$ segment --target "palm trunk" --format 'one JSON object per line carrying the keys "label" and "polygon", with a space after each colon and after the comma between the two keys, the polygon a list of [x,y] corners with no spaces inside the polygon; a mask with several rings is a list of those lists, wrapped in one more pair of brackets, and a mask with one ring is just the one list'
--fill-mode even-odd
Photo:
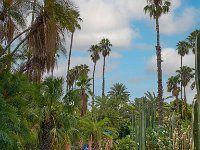
{"label": "palm trunk", "polygon": [[103,76],[102,89],[102,97],[106,96],[105,95],[104,90],[105,92],[105,58],[107,57],[104,56],[103,69]]}
{"label": "palm trunk", "polygon": [[[183,88],[182,83],[182,74],[181,76],[181,84],[180,82],[181,86],[181,100],[183,100],[183,95],[182,92],[183,94],[182,90],[182,86]],[[181,69],[182,67],[182,62],[183,56],[181,56]]]}
{"label": "palm trunk", "polygon": [[185,112],[185,116],[187,119],[187,106],[186,93],[186,87],[184,85],[183,89],[184,87],[184,104],[185,110],[184,108]]}
{"label": "palm trunk", "polygon": [[179,114],[179,105],[178,94],[176,94],[176,106],[177,114]]}
{"label": "palm trunk", "polygon": [[161,62],[162,64],[161,55],[160,39],[159,30],[159,21],[157,16],[156,19],[156,23],[157,39],[157,44],[156,48],[157,60],[157,71],[158,75],[157,73],[158,81],[158,94],[157,98],[158,108],[159,118],[159,122],[162,126],[163,122],[163,97],[162,99],[163,94],[162,79],[162,73]]}
{"label": "palm trunk", "polygon": [[94,80],[95,82],[95,75],[96,63],[94,63],[93,76],[93,90],[92,103],[92,112],[93,114],[94,104],[94,94],[95,96],[94,92],[95,88],[94,90],[95,86],[94,84],[95,84]]}
{"label": "palm trunk", "polygon": [[85,93],[85,91],[83,88],[81,91],[81,96],[82,104],[81,108],[82,106],[81,111],[81,115],[82,117],[86,114],[87,110],[87,97]]}
{"label": "palm trunk", "polygon": [[43,121],[41,125],[42,134],[41,135],[41,150],[51,150],[51,146],[52,142],[51,144],[52,140],[50,135],[50,131],[52,128],[52,123],[50,119],[47,119]]}
{"label": "palm trunk", "polygon": [[[68,62],[67,75],[68,76],[70,66],[71,58],[72,48],[73,42],[74,32],[72,32],[71,37],[70,47],[69,54]],[[69,90],[69,85],[67,83],[67,90]]]}

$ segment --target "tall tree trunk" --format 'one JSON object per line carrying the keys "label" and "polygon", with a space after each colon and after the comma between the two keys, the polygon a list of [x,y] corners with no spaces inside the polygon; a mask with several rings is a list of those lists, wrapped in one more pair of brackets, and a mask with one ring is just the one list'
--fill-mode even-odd
{"label": "tall tree trunk", "polygon": [[94,63],[93,74],[93,90],[92,103],[92,112],[93,114],[94,104],[94,100],[95,90],[94,92],[95,88],[94,90],[95,86],[95,73],[96,67],[96,63]]}
{"label": "tall tree trunk", "polygon": [[159,118],[159,122],[162,126],[163,122],[163,96],[162,98],[163,94],[162,78],[162,73],[161,62],[162,64],[161,55],[160,39],[159,30],[159,21],[157,16],[156,19],[156,23],[157,39],[157,44],[156,48],[157,60],[157,69],[158,85],[158,94],[157,98],[158,108]]}
{"label": "tall tree trunk", "polygon": [[102,88],[102,97],[106,96],[105,95],[104,90],[105,92],[105,61],[106,57],[104,55],[103,68],[103,75]]}
{"label": "tall tree trunk", "polygon": [[178,94],[176,94],[176,106],[177,114],[179,114],[179,103]]}
{"label": "tall tree trunk", "polygon": [[[68,66],[67,71],[67,77],[68,75],[70,66],[71,58],[72,49],[73,43],[74,32],[72,32],[71,35],[70,50],[69,51]],[[67,83],[67,90],[69,90],[69,85]]]}
{"label": "tall tree trunk", "polygon": [[[181,84],[180,82],[181,86],[181,100],[183,100],[183,95],[182,92],[183,94],[182,90],[183,86],[182,85],[182,74],[181,77]],[[182,62],[183,56],[181,56],[181,69],[182,67]]]}
{"label": "tall tree trunk", "polygon": [[187,117],[187,105],[186,92],[186,87],[184,85],[183,89],[184,87],[184,105],[185,109],[184,107],[185,113],[184,111],[185,114],[186,119]]}
{"label": "tall tree trunk", "polygon": [[83,88],[81,91],[81,99],[82,103],[81,110],[81,115],[82,117],[86,114],[87,110],[87,100],[88,102],[87,97],[85,93],[85,91]]}
{"label": "tall tree trunk", "polygon": [[41,127],[41,132],[42,130],[41,139],[41,150],[51,150],[51,146],[52,142],[51,144],[52,140],[50,135],[50,131],[52,128],[52,123],[51,119],[46,119],[42,122]]}

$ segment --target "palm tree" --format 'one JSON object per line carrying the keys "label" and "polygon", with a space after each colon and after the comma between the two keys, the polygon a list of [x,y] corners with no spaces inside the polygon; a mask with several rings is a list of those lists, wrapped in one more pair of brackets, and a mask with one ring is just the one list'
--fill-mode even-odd
{"label": "palm tree", "polygon": [[179,88],[178,85],[180,82],[179,76],[172,76],[168,79],[167,84],[167,90],[168,92],[172,92],[172,96],[175,96],[176,98],[176,108],[178,114],[179,112],[179,99],[178,98],[180,90],[180,86]]}
{"label": "palm tree", "polygon": [[54,128],[55,124],[55,116],[58,114],[56,114],[59,107],[59,100],[61,100],[61,97],[63,93],[62,88],[62,79],[60,79],[46,78],[43,83],[43,87],[41,90],[42,96],[43,94],[42,106],[43,106],[41,111],[42,113],[42,119],[40,127],[41,127],[41,149],[44,150],[51,149],[52,142],[53,140],[51,134],[51,130]]}
{"label": "palm tree", "polygon": [[125,102],[129,101],[130,92],[128,92],[126,86],[123,84],[121,83],[117,83],[115,84],[111,87],[109,93],[108,91],[108,96],[112,96],[117,98],[122,101]]}
{"label": "palm tree", "polygon": [[162,64],[161,55],[160,38],[159,23],[159,19],[163,13],[164,14],[165,14],[169,12],[171,3],[170,2],[165,0],[163,3],[163,0],[147,0],[148,4],[148,5],[144,7],[145,14],[148,13],[149,13],[151,19],[152,17],[156,22],[157,41],[156,49],[157,59],[157,70],[158,76],[157,74],[158,80],[158,94],[157,99],[158,105],[159,119],[159,123],[162,124],[163,122],[163,97],[162,99],[163,94],[162,77],[162,73],[161,62]]}
{"label": "palm tree", "polygon": [[77,140],[77,133],[78,131],[76,127],[77,119],[75,116],[74,111],[78,106],[77,100],[80,100],[78,99],[76,91],[69,92],[62,100],[63,90],[63,80],[62,78],[58,78],[54,79],[51,77],[45,79],[42,85],[41,90],[41,96],[42,100],[40,102],[41,109],[40,110],[41,114],[40,133],[40,142],[41,148],[42,150],[59,149],[63,149],[67,146],[65,145],[70,146],[72,140]]}
{"label": "palm tree", "polygon": [[[80,132],[82,133],[82,137],[85,137],[85,141],[88,141],[88,146],[93,149],[98,150],[100,150],[102,146],[103,147],[104,147],[103,142],[105,142],[110,139],[111,141],[109,142],[112,142],[113,137],[112,137],[116,132],[114,128],[110,127],[110,120],[107,118],[105,118],[97,122],[95,122],[88,118],[84,118],[80,120]],[[111,132],[112,132],[112,136],[108,133]],[[110,143],[110,147],[112,144],[113,143]]]}
{"label": "palm tree", "polygon": [[21,1],[23,0],[14,0],[16,1],[8,0],[2,0],[0,3],[1,8],[0,9],[0,41],[1,43],[3,39],[6,43],[9,43],[12,39],[14,35],[15,32],[20,29],[24,28],[26,25],[25,20],[23,14],[28,7],[29,3],[30,5],[30,1],[28,2],[27,0]]}
{"label": "palm tree", "polygon": [[195,54],[195,50],[196,38],[198,34],[199,32],[200,34],[200,30],[196,30],[192,32],[191,32],[187,39],[188,42],[190,46],[191,49],[192,47],[192,51],[194,55]]}
{"label": "palm tree", "polygon": [[78,11],[72,10],[71,15],[72,15],[72,19],[71,23],[68,28],[71,33],[70,50],[69,48],[69,52],[68,63],[67,74],[68,74],[70,66],[71,58],[72,49],[73,43],[74,33],[76,29],[79,29],[80,31],[81,27],[79,23],[79,22],[83,20],[80,18],[80,15]]}
{"label": "palm tree", "polygon": [[110,39],[104,38],[100,41],[99,45],[102,53],[103,59],[103,75],[102,90],[102,97],[105,96],[105,92],[104,94],[105,88],[105,64],[106,56],[110,56],[109,55],[111,51],[111,48],[110,48],[112,45],[109,40]]}
{"label": "palm tree", "polygon": [[188,83],[189,83],[192,78],[194,78],[194,76],[193,69],[187,66],[181,66],[183,67],[179,67],[181,68],[175,72],[177,72],[179,77],[181,78],[181,82],[184,90],[184,99],[185,111],[187,114],[187,104],[186,91],[186,87]]}
{"label": "palm tree", "polygon": [[[179,41],[177,45],[178,54],[181,56],[181,68],[183,65],[183,57],[189,53],[189,44],[185,41]],[[182,94],[183,96],[182,92],[183,94],[182,89],[182,81],[181,83],[181,100],[183,100],[183,97]],[[182,78],[181,76],[180,78]]]}
{"label": "palm tree", "polygon": [[81,103],[81,116],[84,116],[86,114],[87,110],[88,96],[91,95],[92,95],[92,93],[90,89],[91,83],[90,85],[91,78],[86,77],[88,76],[83,75],[81,77],[80,75],[78,82],[77,81],[77,86],[80,87]]}
{"label": "palm tree", "polygon": [[95,96],[94,92],[95,88],[94,90],[95,84],[94,86],[95,82],[94,84],[95,79],[95,75],[96,65],[97,62],[100,58],[100,54],[99,56],[100,51],[100,47],[97,45],[92,45],[89,50],[89,52],[92,54],[90,56],[94,64],[93,73],[93,89],[92,104],[92,110],[93,112],[94,102],[94,94]]}
{"label": "palm tree", "polygon": [[79,79],[81,76],[85,76],[88,77],[88,72],[90,71],[89,66],[85,64],[80,64],[82,65],[78,65],[69,70],[68,74],[67,75],[67,83],[68,89],[66,90],[74,90],[72,89],[76,88],[76,83]]}
{"label": "palm tree", "polygon": [[[40,13],[35,13],[33,18],[34,20],[29,28],[25,30],[27,34],[17,45],[11,53],[11,57],[14,57],[18,51],[19,47],[24,44],[24,46],[28,44],[28,48],[31,53],[31,58],[27,60],[26,58],[26,63],[22,62],[23,66],[21,70],[28,71],[28,75],[32,80],[36,81],[40,81],[41,77],[45,72],[50,73],[48,72],[53,72],[56,62],[58,50],[65,52],[65,49],[62,42],[64,38],[64,30],[69,30],[72,23],[75,18],[74,12],[76,11],[73,5],[70,4],[69,1],[65,1],[53,0],[55,1],[47,0],[44,1],[44,6],[40,7]],[[16,39],[25,32],[22,32],[13,39]],[[5,49],[9,48],[7,45]],[[10,46],[10,42],[8,45]]]}

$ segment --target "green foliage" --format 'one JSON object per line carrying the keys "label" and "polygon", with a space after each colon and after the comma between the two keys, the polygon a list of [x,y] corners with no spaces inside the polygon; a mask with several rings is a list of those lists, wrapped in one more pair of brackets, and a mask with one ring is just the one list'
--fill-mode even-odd
{"label": "green foliage", "polygon": [[1,143],[1,149],[24,149],[27,147],[32,146],[30,147],[35,147],[37,143],[37,137],[36,135],[31,128],[33,127],[37,120],[37,113],[34,109],[34,107],[37,107],[37,97],[34,95],[38,92],[36,88],[36,85],[34,85],[30,82],[24,76],[20,75],[13,75],[9,73],[6,73],[1,75],[0,80],[1,84],[0,85],[0,101],[1,105],[0,112],[0,118],[2,119],[0,127],[1,137],[0,141]]}
{"label": "green foliage", "polygon": [[148,13],[149,13],[150,18],[157,19],[155,18],[159,18],[162,14],[165,14],[169,12],[171,4],[170,2],[166,0],[162,3],[161,1],[156,1],[148,0],[148,5],[144,7],[145,14]]}
{"label": "green foliage", "polygon": [[136,148],[136,144],[134,140],[134,139],[131,138],[130,135],[127,135],[127,136],[121,139],[119,139],[115,142],[118,143],[113,146],[116,146],[116,150],[135,150]]}
{"label": "green foliage", "polygon": [[154,149],[156,148],[164,150],[172,149],[172,140],[169,135],[170,134],[168,130],[162,126],[156,126],[152,129],[153,128],[147,128],[146,133],[147,143],[146,143],[148,148],[150,149],[154,148]]}

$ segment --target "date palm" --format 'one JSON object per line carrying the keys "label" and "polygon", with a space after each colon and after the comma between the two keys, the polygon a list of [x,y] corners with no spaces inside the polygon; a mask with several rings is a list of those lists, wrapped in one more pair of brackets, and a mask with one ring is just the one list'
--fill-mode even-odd
{"label": "date palm", "polygon": [[158,105],[159,119],[159,123],[162,124],[163,122],[163,94],[162,77],[162,71],[161,64],[162,66],[161,54],[160,39],[159,22],[159,18],[160,18],[162,14],[167,14],[169,12],[171,3],[169,1],[165,0],[147,0],[147,6],[144,7],[145,14],[148,13],[151,19],[152,17],[156,22],[157,41],[156,49],[157,59],[157,66],[158,88],[158,92],[157,101]]}
{"label": "date palm", "polygon": [[178,114],[179,112],[179,107],[180,109],[179,104],[179,99],[178,98],[180,90],[180,87],[178,86],[180,82],[180,80],[179,76],[172,76],[168,79],[167,84],[167,90],[168,92],[172,92],[172,96],[175,96],[176,98],[176,110]]}
{"label": "date palm", "polygon": [[120,83],[117,83],[115,84],[111,87],[109,93],[108,91],[108,96],[112,96],[115,97],[121,101],[125,102],[129,101],[129,98],[130,94],[127,90],[126,86],[124,84]]}
{"label": "date palm", "polygon": [[180,82],[181,80],[184,91],[184,100],[185,112],[187,115],[187,104],[186,91],[186,87],[192,78],[194,78],[194,76],[193,69],[187,66],[184,66],[180,67],[180,69],[176,71],[178,74],[178,75],[181,79]]}
{"label": "date palm", "polygon": [[[189,53],[189,44],[185,41],[179,41],[177,45],[177,49],[179,56],[180,54],[181,60],[181,66],[180,67],[184,66],[183,65],[183,57]],[[182,92],[183,94],[182,89],[182,81],[181,83],[181,100],[183,100],[183,95]],[[181,75],[180,78],[182,78]]]}
{"label": "date palm", "polygon": [[104,38],[100,41],[99,45],[102,53],[103,59],[103,74],[102,89],[102,97],[105,96],[105,91],[104,93],[105,89],[105,65],[106,57],[109,56],[109,55],[111,51],[111,47],[112,45],[110,41],[108,40],[110,39]]}
{"label": "date palm", "polygon": [[92,103],[92,110],[93,112],[94,102],[94,96],[95,94],[94,92],[95,88],[94,90],[95,86],[95,73],[97,61],[100,59],[100,54],[99,56],[100,51],[100,47],[97,45],[92,45],[89,50],[89,52],[92,54],[90,56],[94,64],[93,71],[93,88]]}

